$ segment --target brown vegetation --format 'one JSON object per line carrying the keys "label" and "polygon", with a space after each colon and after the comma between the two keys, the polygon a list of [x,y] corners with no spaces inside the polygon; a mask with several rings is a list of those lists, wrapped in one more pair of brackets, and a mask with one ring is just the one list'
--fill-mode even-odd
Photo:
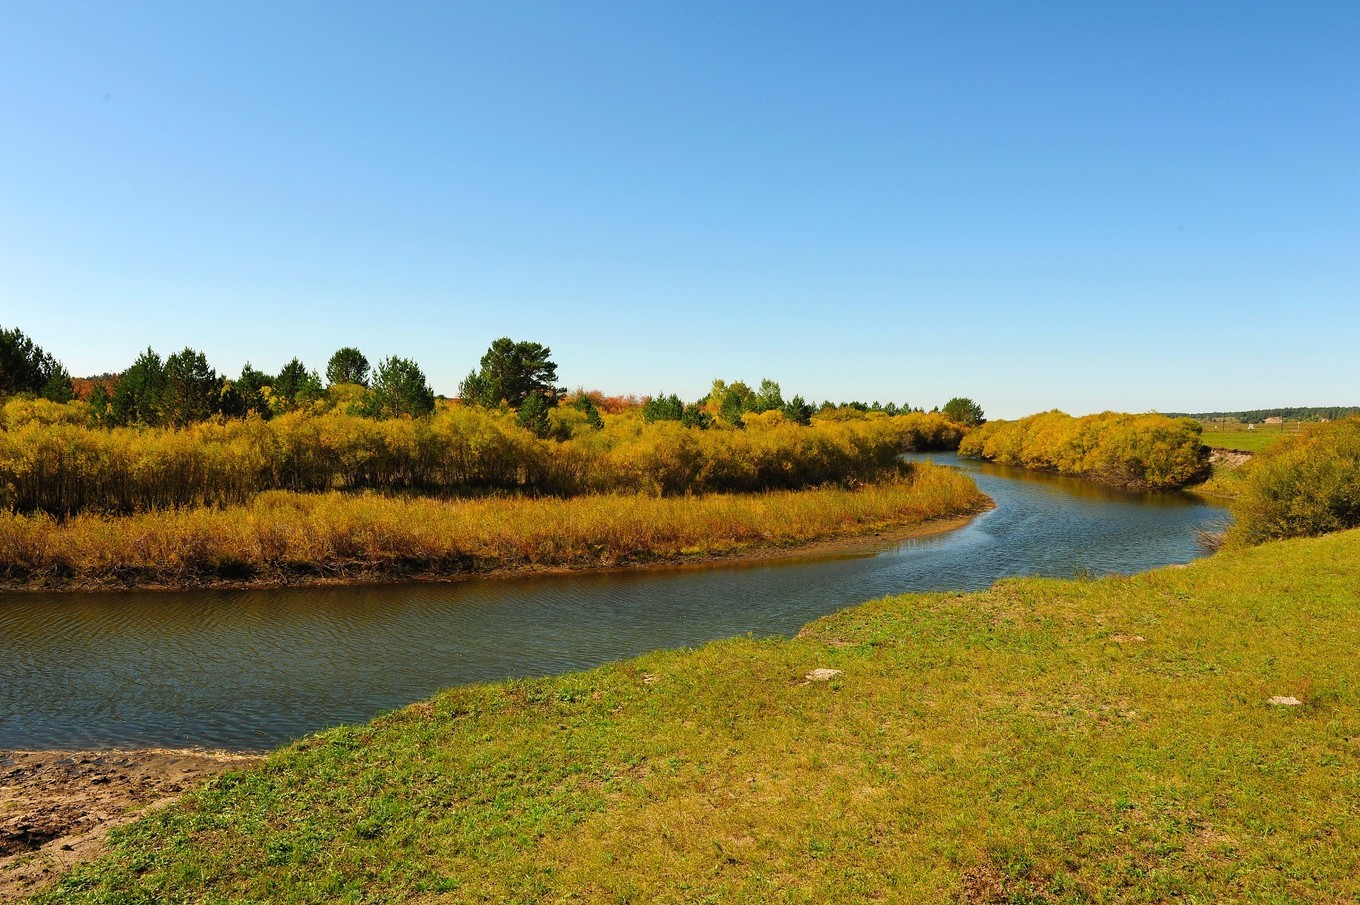
{"label": "brown vegetation", "polygon": [[787,547],[826,538],[868,534],[979,511],[988,503],[970,479],[957,471],[924,463],[910,466],[898,480],[862,487],[676,497],[644,495],[590,495],[570,499],[506,497],[443,501],[364,494],[267,492],[240,506],[185,508],[128,515],[81,514],[59,519],[46,514],[0,513],[0,580],[10,587],[192,586],[210,582],[273,583],[339,579],[443,576],[550,568],[589,568],[642,562],[681,561]]}

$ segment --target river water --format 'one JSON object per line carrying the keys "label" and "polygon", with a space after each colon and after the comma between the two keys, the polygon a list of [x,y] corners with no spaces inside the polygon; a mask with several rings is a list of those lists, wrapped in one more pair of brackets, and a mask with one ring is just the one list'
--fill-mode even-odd
{"label": "river water", "polygon": [[821,615],[882,595],[912,591],[983,588],[1006,576],[1130,573],[1198,557],[1195,530],[1225,524],[1226,512],[1183,494],[1131,494],[1083,481],[936,455],[922,456],[967,470],[998,506],[956,532],[896,544],[867,553],[769,563],[496,580],[271,590],[0,595],[0,749],[165,746],[263,750],[326,726],[362,721],[451,685],[577,670],[659,648],[685,647],[736,634],[789,635]]}

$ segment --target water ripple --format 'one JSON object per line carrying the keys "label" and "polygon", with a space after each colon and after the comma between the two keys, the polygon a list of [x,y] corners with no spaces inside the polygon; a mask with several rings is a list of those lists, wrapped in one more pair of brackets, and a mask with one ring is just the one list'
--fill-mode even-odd
{"label": "water ripple", "polygon": [[456,583],[212,592],[0,595],[0,747],[205,746],[260,750],[325,726],[359,721],[451,685],[581,669],[653,649],[690,646],[739,634],[790,635],[811,619],[864,600],[907,591],[981,588],[1004,576],[1125,573],[1196,558],[1195,529],[1223,521],[1222,510],[1177,494],[1124,494],[1084,482],[938,457],[970,471],[999,506],[957,532],[893,545],[873,555],[692,570],[609,573]]}

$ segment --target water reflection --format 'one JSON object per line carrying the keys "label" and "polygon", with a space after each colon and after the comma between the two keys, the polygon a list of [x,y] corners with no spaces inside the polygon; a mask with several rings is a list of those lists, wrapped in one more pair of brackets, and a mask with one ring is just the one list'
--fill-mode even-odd
{"label": "water reflection", "polygon": [[980,588],[1008,575],[1130,572],[1196,558],[1195,529],[1223,522],[1224,511],[1182,494],[1130,494],[1072,479],[935,455],[970,472],[998,506],[958,532],[902,543],[873,554],[706,569],[608,573],[487,581],[256,591],[10,595],[0,599],[0,748],[167,745],[263,749],[326,725],[360,721],[449,685],[579,669],[657,648],[687,646],[737,634],[791,634],[811,619],[864,600],[903,591]]}

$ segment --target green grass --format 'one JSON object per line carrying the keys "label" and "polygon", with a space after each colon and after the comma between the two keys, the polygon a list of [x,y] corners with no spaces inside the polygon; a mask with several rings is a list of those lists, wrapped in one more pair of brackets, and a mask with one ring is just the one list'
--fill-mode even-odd
{"label": "green grass", "polygon": [[1272,429],[1259,428],[1255,431],[1237,430],[1214,430],[1206,428],[1202,434],[1204,444],[1211,447],[1251,452],[1258,452],[1272,445],[1285,435],[1277,426],[1268,426]]}
{"label": "green grass", "polygon": [[[109,856],[70,875],[41,902],[812,902],[872,900],[919,902],[1350,902],[1360,896],[1360,685],[1355,679],[1360,633],[1360,531],[1224,553],[1184,568],[1095,581],[1009,580],[981,593],[910,595],[872,602],[813,623],[795,640],[731,640],[684,652],[657,653],[583,674],[455,689],[362,727],[334,729],[280,751],[259,767],[214,779],[180,804],[118,833]],[[845,671],[829,683],[803,680],[817,666]],[[1271,706],[1271,695],[1295,695],[1303,707]]]}

